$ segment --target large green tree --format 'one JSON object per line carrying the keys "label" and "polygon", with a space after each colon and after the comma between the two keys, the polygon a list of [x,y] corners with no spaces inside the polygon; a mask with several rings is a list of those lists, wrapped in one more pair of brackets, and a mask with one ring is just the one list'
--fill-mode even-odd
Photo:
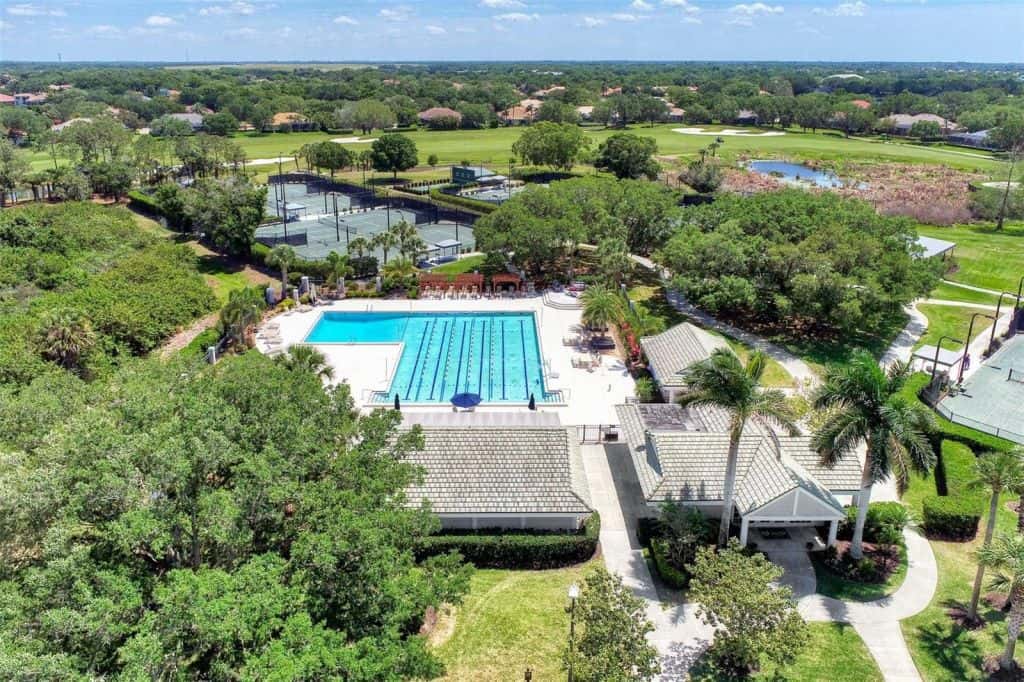
{"label": "large green tree", "polygon": [[557,123],[542,121],[526,129],[512,146],[512,150],[525,163],[548,166],[561,170],[571,170],[581,151],[590,146],[590,140],[579,126],[573,124]]}
{"label": "large green tree", "polygon": [[418,162],[417,147],[411,138],[398,133],[383,134],[371,144],[372,162],[373,169],[380,172],[393,172],[393,177],[397,179],[397,172],[407,170],[416,166]]}
{"label": "large green tree", "polygon": [[30,167],[27,157],[5,138],[0,138],[0,207],[4,206],[8,195],[18,188],[28,172]]}
{"label": "large green tree", "polygon": [[185,215],[195,229],[202,231],[215,246],[233,255],[248,255],[255,240],[255,229],[263,218],[266,198],[266,188],[252,187],[243,177],[233,177],[226,180],[202,180],[196,183],[193,189],[186,196]]}
{"label": "large green tree", "polygon": [[659,166],[653,157],[657,150],[655,139],[622,132],[611,135],[599,145],[594,165],[601,170],[607,170],[613,173],[619,178],[639,179],[645,177],[652,180],[657,178]]}

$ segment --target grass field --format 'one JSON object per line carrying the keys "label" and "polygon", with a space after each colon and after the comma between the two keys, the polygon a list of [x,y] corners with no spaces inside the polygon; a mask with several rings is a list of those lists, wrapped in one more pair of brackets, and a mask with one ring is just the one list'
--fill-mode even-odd
{"label": "grass field", "polygon": [[473,256],[465,257],[453,262],[444,264],[434,268],[429,272],[440,274],[452,275],[468,273],[480,268],[484,262],[486,257],[482,254]]}
{"label": "grass field", "polygon": [[960,225],[948,227],[918,226],[920,234],[957,243],[953,255],[958,265],[958,270],[948,275],[948,279],[970,285],[1000,291],[1004,290],[1015,292],[1024,273],[1024,222],[1007,222],[1003,232],[997,232],[991,223],[981,223],[973,225]]}
{"label": "grass field", "polygon": [[[942,336],[948,336],[965,341],[972,315],[978,312],[985,313],[989,311],[978,308],[949,306],[929,304],[919,304],[916,308],[929,319],[928,329],[915,346],[915,349],[925,345],[935,345]],[[978,336],[990,324],[989,320],[979,317],[974,326],[972,333],[972,340]],[[957,349],[961,344],[944,341],[943,348]]]}
{"label": "grass field", "polygon": [[[901,622],[908,647],[923,678],[929,682],[953,682],[976,681],[988,679],[982,668],[985,658],[999,653],[1005,641],[1005,614],[982,603],[980,614],[988,625],[978,630],[967,630],[955,624],[947,615],[948,608],[965,605],[969,601],[976,568],[974,553],[981,543],[982,532],[977,539],[965,543],[930,541],[938,564],[938,587],[929,607],[919,614]],[[913,476],[903,499],[917,519],[921,517],[923,499],[935,491],[934,476]],[[996,532],[1016,532],[1016,516],[1004,506],[1012,496],[1006,495],[999,503]],[[943,444],[943,456],[956,456],[968,460],[973,457],[964,445],[948,441]],[[1018,664],[1024,663],[1024,651],[1019,645],[1017,651]],[[979,524],[982,529],[987,522],[987,512]]]}
{"label": "grass field", "polygon": [[906,552],[902,550],[900,564],[884,583],[871,584],[847,580],[833,573],[817,560],[812,560],[817,582],[817,593],[837,599],[851,601],[869,601],[885,597],[895,592],[903,583],[906,576],[907,566]]}
{"label": "grass field", "polygon": [[[960,169],[993,172],[1004,164],[984,152],[965,151],[946,147],[926,147],[909,143],[852,138],[848,139],[833,131],[809,133],[790,128],[783,136],[757,137],[725,137],[719,154],[729,162],[740,156],[783,156],[804,160],[888,161],[919,163],[943,163]],[[511,146],[524,130],[516,126],[491,129],[446,131],[416,130],[405,134],[416,142],[422,164],[430,154],[436,154],[443,165],[458,163],[463,160],[491,164],[497,172],[505,169],[512,154]],[[234,137],[251,159],[264,159],[291,154],[305,143],[330,139],[337,136],[324,132],[307,133],[272,133],[268,134],[238,133]],[[661,124],[653,127],[633,126],[630,132],[656,140],[659,155],[693,156],[716,138],[711,136],[682,134],[672,131],[683,124]],[[585,132],[592,141],[592,149],[617,130],[589,126]],[[48,161],[44,152],[33,152],[29,157],[35,170],[45,167]],[[355,151],[367,148],[367,143],[347,145]],[[709,131],[721,130],[724,126],[702,126]],[[369,137],[380,135],[379,130]]]}
{"label": "grass field", "polygon": [[997,301],[997,295],[956,286],[947,282],[940,282],[929,294],[930,298],[988,305],[996,305]]}

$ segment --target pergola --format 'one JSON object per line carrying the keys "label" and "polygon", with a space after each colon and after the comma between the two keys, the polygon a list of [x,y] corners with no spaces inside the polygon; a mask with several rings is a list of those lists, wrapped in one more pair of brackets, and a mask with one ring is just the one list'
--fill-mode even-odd
{"label": "pergola", "polygon": [[511,285],[516,291],[522,286],[522,279],[517,275],[510,273],[500,273],[492,276],[492,285],[494,289],[500,288],[504,289],[506,285]]}
{"label": "pergola", "polygon": [[419,283],[421,288],[446,288],[450,285],[449,280],[447,275],[441,274],[421,273],[419,276]]}
{"label": "pergola", "polygon": [[454,285],[456,289],[471,288],[477,291],[482,291],[484,282],[484,277],[482,274],[474,273],[466,273],[462,274],[457,274],[454,279]]}

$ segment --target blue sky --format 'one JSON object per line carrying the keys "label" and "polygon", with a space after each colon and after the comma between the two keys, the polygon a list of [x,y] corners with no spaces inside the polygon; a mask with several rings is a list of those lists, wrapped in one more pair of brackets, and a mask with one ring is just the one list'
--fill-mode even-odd
{"label": "blue sky", "polygon": [[825,60],[848,61],[893,60],[1024,62],[1024,3],[1020,0],[959,1],[955,0],[743,0],[739,2],[683,0],[443,0],[395,2],[383,0],[133,0],[24,1],[0,0],[0,60],[56,60],[59,51],[65,60],[206,61],[309,60],[333,61],[610,59],[615,60]]}

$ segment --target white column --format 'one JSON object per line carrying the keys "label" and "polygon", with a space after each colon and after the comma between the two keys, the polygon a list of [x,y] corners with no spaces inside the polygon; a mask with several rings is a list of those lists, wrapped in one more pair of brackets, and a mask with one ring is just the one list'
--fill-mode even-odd
{"label": "white column", "polygon": [[741,546],[746,546],[747,544],[749,525],[749,521],[745,516],[741,521],[740,537],[739,539]]}
{"label": "white column", "polygon": [[838,526],[838,520],[834,520],[830,522],[827,546],[832,547],[835,545],[836,541]]}

